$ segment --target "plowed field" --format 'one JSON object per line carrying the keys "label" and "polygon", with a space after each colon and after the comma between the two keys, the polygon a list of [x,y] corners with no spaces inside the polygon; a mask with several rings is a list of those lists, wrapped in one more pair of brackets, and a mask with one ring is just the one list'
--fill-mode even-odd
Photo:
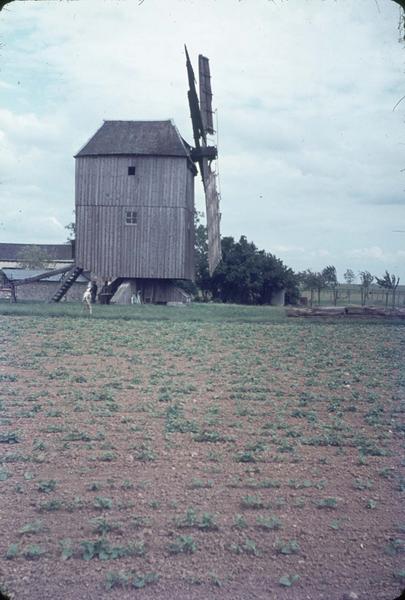
{"label": "plowed field", "polygon": [[95,307],[93,318],[80,316],[79,308],[46,314],[5,314],[0,317],[0,413],[1,591],[18,600],[163,599],[317,599],[340,600],[352,592],[352,598],[394,600],[405,586],[405,517],[401,503],[405,488],[403,445],[405,400],[404,325],[388,322],[288,321],[271,308],[238,310],[233,307],[186,307],[182,309],[135,307],[124,314],[116,307]]}

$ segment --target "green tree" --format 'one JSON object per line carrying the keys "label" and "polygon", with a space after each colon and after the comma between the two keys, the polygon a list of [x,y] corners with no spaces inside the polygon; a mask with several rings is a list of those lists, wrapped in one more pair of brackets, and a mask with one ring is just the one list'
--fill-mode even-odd
{"label": "green tree", "polygon": [[374,278],[374,277],[370,272],[366,271],[362,271],[358,274],[360,275],[361,287],[361,302],[362,306],[366,306],[369,296],[371,283],[373,282]]}
{"label": "green tree", "polygon": [[195,212],[195,245],[194,249],[195,263],[195,283],[202,296],[205,301],[209,299],[211,295],[211,284],[212,286],[211,278],[209,274],[208,263],[208,235],[206,226],[202,224],[200,220],[204,213]]}
{"label": "green tree", "polygon": [[343,276],[348,287],[347,289],[348,299],[349,305],[351,301],[351,288],[350,286],[352,285],[356,278],[356,276],[353,270],[349,268],[345,271],[345,272]]}
{"label": "green tree", "polygon": [[393,274],[391,276],[386,269],[384,276],[381,278],[376,277],[376,281],[378,286],[386,290],[386,295],[385,293],[386,298],[385,305],[388,306],[389,294],[392,293],[392,307],[395,308],[396,293],[400,280],[401,279]]}
{"label": "green tree", "polygon": [[325,286],[325,282],[322,273],[313,271],[309,269],[307,269],[298,276],[302,284],[304,290],[310,291],[310,306],[313,306],[315,290],[317,292],[318,304],[320,304],[320,295],[322,290]]}
{"label": "green tree", "polygon": [[242,236],[238,242],[234,241],[233,237],[225,237],[221,240],[222,252],[222,260],[215,271],[212,278],[213,292],[215,297],[225,302],[232,302],[246,304],[256,304],[259,297],[262,286],[262,275],[258,265],[255,260],[257,250],[254,244],[248,242],[245,236]]}
{"label": "green tree", "polygon": [[36,245],[27,245],[22,248],[18,253],[19,265],[21,268],[32,269],[37,269],[46,268],[49,258],[46,252],[40,247]]}
{"label": "green tree", "polygon": [[248,241],[244,235],[236,243],[233,237],[226,237],[222,239],[222,260],[212,276],[212,292],[214,297],[223,301],[245,304],[265,304],[270,303],[274,294],[285,289],[288,302],[295,302],[298,296],[297,280],[292,270],[285,266],[282,261],[273,255],[262,250],[258,250],[254,243]]}
{"label": "green tree", "polygon": [[321,273],[325,287],[329,288],[331,291],[333,303],[336,307],[338,296],[338,282],[336,269],[333,265],[328,265],[323,269]]}
{"label": "green tree", "polygon": [[65,228],[68,232],[68,235],[67,242],[74,242],[76,238],[76,223],[74,222],[72,222],[65,226]]}

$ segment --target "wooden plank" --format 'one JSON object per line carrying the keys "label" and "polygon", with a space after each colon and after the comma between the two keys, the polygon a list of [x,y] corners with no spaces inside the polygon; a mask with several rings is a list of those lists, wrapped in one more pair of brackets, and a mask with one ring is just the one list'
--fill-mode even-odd
{"label": "wooden plank", "polygon": [[70,264],[69,266],[60,268],[55,270],[45,272],[35,276],[30,277],[20,280],[13,281],[13,285],[16,287],[45,279],[51,276],[55,276],[66,272],[72,269],[74,265]]}
{"label": "wooden plank", "polygon": [[[190,226],[193,230],[194,206],[194,176],[188,167],[186,159],[175,157],[85,157],[77,159],[76,173],[77,249],[77,263],[102,278],[131,277],[193,278],[193,237],[190,233]],[[137,210],[139,223],[135,226],[125,225],[125,207]],[[136,166],[135,176],[128,176],[128,166]]]}

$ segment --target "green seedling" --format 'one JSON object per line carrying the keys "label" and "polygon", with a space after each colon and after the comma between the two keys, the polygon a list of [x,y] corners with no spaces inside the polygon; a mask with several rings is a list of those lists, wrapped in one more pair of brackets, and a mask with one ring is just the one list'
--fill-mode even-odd
{"label": "green seedling", "polygon": [[367,490],[372,488],[373,484],[371,480],[367,479],[364,479],[358,478],[354,480],[353,484],[353,488],[359,490]]}
{"label": "green seedling", "polygon": [[252,496],[254,495],[245,495],[241,500],[241,507],[245,509],[253,509],[258,510],[266,508],[268,508],[268,503],[265,503],[262,497],[258,495]]}
{"label": "green seedling", "polygon": [[34,521],[26,524],[18,530],[19,535],[33,534],[38,533],[45,530],[45,526],[41,520],[36,520]]}
{"label": "green seedling", "polygon": [[37,560],[47,552],[42,548],[42,547],[37,544],[31,544],[26,547],[21,551],[21,555],[28,560]]}
{"label": "green seedling", "polygon": [[144,542],[134,542],[124,546],[112,546],[109,541],[104,539],[94,541],[92,540],[87,540],[80,543],[81,549],[81,555],[84,560],[88,561],[97,558],[100,560],[118,559],[123,557],[136,556],[143,556],[146,551]]}
{"label": "green seedling", "polygon": [[204,480],[197,478],[193,478],[191,483],[189,487],[191,489],[197,489],[212,488],[213,484],[213,480]]}
{"label": "green seedling", "polygon": [[6,559],[11,560],[15,558],[19,555],[20,549],[19,544],[15,543],[11,543],[6,552]]}
{"label": "green seedling", "polygon": [[396,555],[405,553],[405,540],[403,540],[398,538],[396,539],[390,540],[390,542],[386,545],[385,549],[385,553],[391,556],[395,556]]}
{"label": "green seedling", "polygon": [[291,587],[295,582],[299,580],[299,575],[295,574],[293,575],[285,575],[280,578],[279,581],[280,586],[285,587]]}
{"label": "green seedling", "polygon": [[8,431],[10,432],[0,433],[0,443],[11,444],[15,444],[20,442],[21,441],[21,437],[19,433],[15,431]]}
{"label": "green seedling", "polygon": [[152,572],[143,574],[132,571],[115,571],[107,573],[105,586],[108,591],[115,588],[122,588],[126,589],[131,588],[140,589],[157,582],[160,578],[157,574]]}
{"label": "green seedling", "polygon": [[177,527],[182,528],[195,528],[203,530],[209,530],[213,531],[219,529],[215,521],[215,517],[209,513],[204,513],[200,516],[193,508],[189,508],[184,516],[176,519],[176,523]]}
{"label": "green seedling", "polygon": [[285,555],[296,554],[299,552],[300,548],[299,544],[296,540],[292,539],[294,540],[278,540],[275,545],[275,548],[278,553]]}
{"label": "green seedling", "polygon": [[229,549],[232,553],[237,554],[245,554],[255,556],[259,556],[260,552],[257,547],[256,542],[247,538],[246,538],[243,544],[238,544],[234,543],[230,544]]}
{"label": "green seedling", "polygon": [[103,510],[108,510],[112,508],[113,504],[113,503],[112,499],[105,497],[100,496],[96,496],[95,501],[94,499],[93,505],[96,509]]}
{"label": "green seedling", "polygon": [[338,503],[336,498],[332,497],[328,497],[320,500],[316,502],[316,504],[317,508],[324,509],[332,509],[336,508]]}
{"label": "green seedling", "polygon": [[280,529],[281,527],[281,522],[279,518],[275,516],[260,516],[256,518],[256,523],[258,527],[266,531]]}
{"label": "green seedling", "polygon": [[38,488],[37,486],[38,491],[44,493],[48,493],[53,492],[56,488],[57,482],[54,480],[40,480],[38,483]]}
{"label": "green seedling", "polygon": [[178,536],[173,543],[168,544],[167,549],[170,554],[183,554],[194,553],[197,547],[195,542],[192,536]]}
{"label": "green seedling", "polygon": [[234,527],[240,529],[244,529],[248,527],[248,524],[244,516],[240,514],[237,514],[234,519]]}
{"label": "green seedling", "polygon": [[118,522],[107,521],[104,517],[97,517],[90,520],[90,524],[92,528],[93,532],[97,533],[101,535],[104,535],[111,532],[121,532],[123,528],[122,523]]}
{"label": "green seedling", "polygon": [[62,560],[67,560],[74,556],[74,550],[72,540],[69,538],[65,538],[60,541],[61,550],[62,550],[61,556]]}
{"label": "green seedling", "polygon": [[148,517],[138,516],[133,516],[130,521],[130,525],[133,529],[137,529],[147,527],[151,525],[151,521]]}
{"label": "green seedling", "polygon": [[11,475],[11,474],[7,469],[1,468],[0,469],[0,481],[6,481]]}

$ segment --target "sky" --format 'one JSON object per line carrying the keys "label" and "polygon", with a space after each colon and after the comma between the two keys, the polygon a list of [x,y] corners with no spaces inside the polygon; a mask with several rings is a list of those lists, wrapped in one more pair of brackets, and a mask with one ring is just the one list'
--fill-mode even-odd
{"label": "sky", "polygon": [[[106,120],[174,120],[182,136],[191,143],[192,133],[187,97],[184,43],[186,43],[196,71],[199,52],[210,58],[215,115],[219,153],[218,166],[221,197],[221,234],[239,239],[241,234],[297,271],[335,265],[340,281],[348,268],[381,276],[386,269],[405,279],[405,102],[404,43],[399,42],[399,6],[388,0],[115,0],[28,0],[9,3],[0,13],[0,242],[37,243],[64,243],[68,237],[64,226],[74,220],[74,155]],[[197,210],[205,210],[200,177],[196,177]]]}

